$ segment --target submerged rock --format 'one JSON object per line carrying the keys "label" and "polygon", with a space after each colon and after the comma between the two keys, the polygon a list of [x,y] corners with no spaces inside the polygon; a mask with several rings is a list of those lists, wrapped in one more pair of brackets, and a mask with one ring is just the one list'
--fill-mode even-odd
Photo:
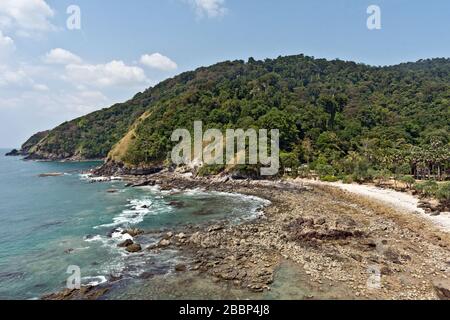
{"label": "submerged rock", "polygon": [[39,177],[57,177],[62,176],[65,174],[63,173],[56,172],[54,173],[47,173],[39,174]]}

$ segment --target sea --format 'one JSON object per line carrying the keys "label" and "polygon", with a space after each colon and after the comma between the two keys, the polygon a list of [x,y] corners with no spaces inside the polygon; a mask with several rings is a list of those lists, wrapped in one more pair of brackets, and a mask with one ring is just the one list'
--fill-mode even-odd
{"label": "sea", "polygon": [[[231,223],[241,223],[259,217],[267,201],[260,198],[231,193],[207,192],[197,189],[183,191],[162,191],[157,187],[129,188],[120,180],[95,182],[85,172],[89,169],[99,166],[102,162],[47,162],[25,161],[20,157],[5,157],[6,150],[0,150],[0,299],[39,299],[44,295],[62,290],[67,287],[68,279],[78,269],[82,285],[98,286],[112,279],[123,279],[105,298],[111,299],[132,299],[203,298],[215,298],[211,293],[223,292],[216,297],[234,298],[231,290],[218,290],[214,283],[203,279],[186,279],[174,276],[174,266],[189,258],[176,250],[166,250],[162,253],[155,253],[145,250],[138,254],[128,253],[117,245],[127,238],[121,231],[130,228],[164,232],[178,227],[195,224],[207,224],[225,220]],[[160,240],[149,235],[142,244],[144,249]],[[59,175],[44,176],[49,173],[59,173]]]}

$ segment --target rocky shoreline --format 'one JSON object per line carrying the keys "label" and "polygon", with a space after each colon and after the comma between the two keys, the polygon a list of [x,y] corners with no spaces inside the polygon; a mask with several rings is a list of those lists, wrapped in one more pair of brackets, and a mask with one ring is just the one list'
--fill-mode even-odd
{"label": "rocky shoreline", "polygon": [[[163,190],[181,190],[197,188],[251,195],[270,200],[272,204],[265,209],[264,217],[237,225],[227,223],[179,228],[160,234],[159,244],[143,248],[139,243],[139,234],[135,237],[133,243],[124,244],[124,250],[131,252],[149,251],[156,252],[174,248],[191,257],[191,263],[176,265],[176,272],[195,272],[240,289],[255,292],[264,292],[270,290],[278,267],[283,260],[289,260],[307,275],[309,285],[323,291],[335,291],[343,293],[335,298],[358,299],[437,299],[449,298],[450,237],[412,214],[406,215],[366,199],[326,186],[309,186],[302,183],[276,181],[234,180],[226,176],[210,178],[195,178],[188,174],[161,171],[148,176],[125,176],[129,187],[157,185]],[[86,295],[77,290],[67,290],[43,298],[47,299],[100,299],[108,290],[108,285],[85,289]],[[322,299],[319,295],[307,298]]]}

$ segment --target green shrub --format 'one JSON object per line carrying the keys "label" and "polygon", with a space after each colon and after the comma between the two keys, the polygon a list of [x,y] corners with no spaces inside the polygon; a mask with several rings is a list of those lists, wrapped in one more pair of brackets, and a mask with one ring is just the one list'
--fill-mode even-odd
{"label": "green shrub", "polygon": [[321,176],[320,179],[321,181],[328,182],[337,182],[339,180],[336,176],[332,175],[327,175],[325,176]]}
{"label": "green shrub", "polygon": [[342,178],[342,182],[345,184],[349,184],[353,183],[353,179],[351,175],[347,175]]}
{"label": "green shrub", "polygon": [[440,185],[438,191],[437,189],[436,195],[439,200],[446,201],[450,201],[450,182],[447,182]]}
{"label": "green shrub", "polygon": [[317,164],[315,168],[315,170],[319,176],[334,176],[335,172],[334,168],[330,165],[326,164]]}
{"label": "green shrub", "polygon": [[439,186],[436,181],[431,180],[427,180],[427,181],[415,184],[414,187],[414,189],[422,193],[423,195],[428,196],[435,196],[438,190],[439,190]]}
{"label": "green shrub", "polygon": [[412,187],[416,181],[415,180],[412,176],[406,175],[404,176],[400,176],[398,180],[406,184],[407,186],[407,188],[412,188]]}

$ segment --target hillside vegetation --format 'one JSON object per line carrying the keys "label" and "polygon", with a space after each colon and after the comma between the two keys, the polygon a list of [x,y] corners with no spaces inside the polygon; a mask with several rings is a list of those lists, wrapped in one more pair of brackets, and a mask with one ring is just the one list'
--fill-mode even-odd
{"label": "hillside vegetation", "polygon": [[[173,130],[179,128],[192,129],[194,120],[202,120],[205,128],[269,128],[280,128],[281,161],[284,168],[297,173],[303,170],[315,170],[321,177],[331,179],[340,176],[349,176],[354,180],[364,180],[371,176],[382,176],[390,174],[445,178],[450,166],[450,59],[432,59],[386,67],[375,67],[337,60],[331,61],[298,55],[258,61],[251,58],[247,61],[229,61],[187,72],[138,94],[131,100],[63,124],[50,132],[30,149],[30,157],[55,159],[74,158],[105,158],[111,150],[110,159],[131,166],[148,166],[165,161],[174,144],[169,140]],[[214,173],[224,168],[216,168],[203,170]],[[255,170],[250,167],[244,167],[240,170]]]}

